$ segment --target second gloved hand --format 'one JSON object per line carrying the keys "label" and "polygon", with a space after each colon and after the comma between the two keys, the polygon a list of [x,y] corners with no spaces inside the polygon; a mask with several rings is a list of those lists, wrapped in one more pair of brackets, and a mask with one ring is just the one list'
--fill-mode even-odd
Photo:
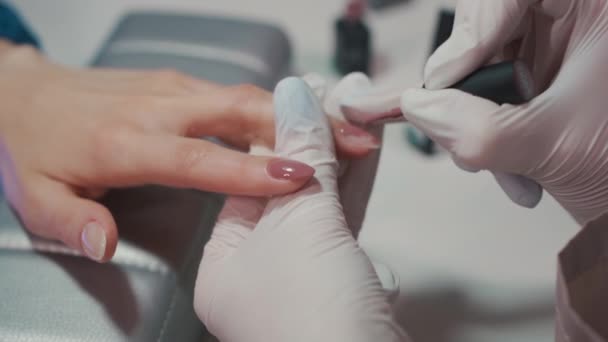
{"label": "second gloved hand", "polygon": [[[406,91],[402,96],[401,107],[406,119],[426,133],[451,153],[458,165],[470,170],[488,170],[525,176],[539,183],[567,209],[579,223],[584,223],[608,211],[608,126],[606,84],[608,77],[608,3],[604,1],[534,0],[461,0],[458,4],[454,29],[451,38],[430,58],[425,71],[425,84],[430,90],[414,89]],[[501,106],[456,90],[439,90],[457,82],[484,64],[519,58],[530,67],[540,95],[527,104],[519,106],[505,105]]]}

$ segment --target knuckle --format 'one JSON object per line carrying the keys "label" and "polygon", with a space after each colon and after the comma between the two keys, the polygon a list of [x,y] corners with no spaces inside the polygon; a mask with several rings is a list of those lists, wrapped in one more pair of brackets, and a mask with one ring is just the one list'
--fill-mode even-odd
{"label": "knuckle", "polygon": [[488,116],[469,126],[463,135],[463,138],[456,148],[455,155],[468,166],[478,169],[486,169],[491,168],[491,161],[497,149],[498,137],[498,133],[495,124],[490,116]]}
{"label": "knuckle", "polygon": [[159,80],[168,83],[178,83],[185,77],[180,72],[174,69],[162,69],[157,72],[157,76]]}
{"label": "knuckle", "polygon": [[46,221],[44,207],[41,201],[36,197],[32,195],[29,191],[24,191],[21,203],[15,208],[19,215],[19,218],[27,229],[34,234],[40,236],[49,237],[46,231],[40,223]]}
{"label": "knuckle", "polygon": [[266,92],[260,88],[254,85],[250,84],[243,84],[232,87],[232,90],[234,95],[234,99],[233,104],[236,106],[243,106],[249,104],[254,101],[258,99],[266,94]]}
{"label": "knuckle", "polygon": [[61,241],[68,245],[73,247],[78,245],[73,242],[78,240],[74,238],[74,233],[79,215],[75,214],[63,207],[57,205],[55,196],[49,196],[49,189],[45,185],[46,180],[22,175],[22,180],[23,186],[12,190],[9,199],[11,206],[15,211],[20,221],[27,230],[34,235],[48,239]]}
{"label": "knuckle", "polygon": [[232,87],[235,92],[240,95],[245,97],[250,96],[253,94],[259,93],[261,90],[260,88],[252,84],[246,83],[242,84],[240,84]]}
{"label": "knuckle", "polygon": [[135,129],[127,124],[111,122],[103,125],[99,125],[95,130],[92,137],[92,154],[93,160],[101,165],[108,165],[109,163],[114,166],[119,166],[126,164],[129,160],[130,145],[133,138],[137,133]]}
{"label": "knuckle", "polygon": [[33,191],[25,189],[23,194],[22,200],[17,210],[20,219],[28,231],[37,236],[45,238],[63,241],[66,241],[65,227],[66,223],[62,223],[60,214],[53,210],[48,210],[48,204]]}
{"label": "knuckle", "polygon": [[176,88],[185,90],[192,89],[197,81],[192,77],[186,74],[174,69],[162,69],[154,72],[153,81],[152,83],[159,87],[171,88],[175,89]]}
{"label": "knuckle", "polygon": [[145,117],[157,111],[159,107],[163,105],[163,99],[159,97],[143,95],[131,95],[125,97],[116,103],[116,107],[113,112],[118,114],[118,116],[123,117],[137,117],[141,115],[145,116]]}
{"label": "knuckle", "polygon": [[[235,115],[246,124],[253,124],[257,121],[268,119],[272,119],[272,105],[272,97],[270,93],[252,84],[241,84],[229,88],[230,96],[226,97],[230,99],[228,106],[228,114]],[[264,100],[269,100],[266,102],[270,105],[266,111],[266,107],[260,106],[260,103],[264,103]],[[248,114],[253,112],[257,114],[253,116]],[[263,114],[269,114],[267,116]]]}
{"label": "knuckle", "polygon": [[208,158],[210,153],[209,148],[195,144],[191,142],[179,143],[175,151],[175,172],[188,178],[201,173],[196,171],[200,169],[200,165],[204,164]]}

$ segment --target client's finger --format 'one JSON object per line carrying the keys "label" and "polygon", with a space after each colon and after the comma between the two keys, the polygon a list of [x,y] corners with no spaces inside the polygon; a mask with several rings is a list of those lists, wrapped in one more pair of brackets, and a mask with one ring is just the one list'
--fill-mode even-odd
{"label": "client's finger", "polygon": [[47,238],[60,241],[91,259],[98,262],[105,262],[111,259],[114,254],[118,240],[118,234],[116,224],[109,210],[101,204],[92,200],[80,197],[65,185],[46,178],[41,178],[36,180],[32,180],[26,188],[22,203],[17,204],[17,209],[23,222],[28,229],[37,235]]}
{"label": "client's finger", "polygon": [[283,158],[254,156],[225,148],[214,143],[198,139],[178,137],[167,135],[143,136],[135,138],[131,144],[125,144],[127,149],[133,150],[116,153],[111,168],[112,172],[106,173],[107,181],[117,185],[131,185],[152,183],[184,188],[193,188],[207,191],[248,196],[265,196],[289,193],[298,189],[310,179],[314,173],[314,169],[304,163]]}
{"label": "client's finger", "polygon": [[[159,106],[162,113],[173,113],[164,117],[170,122],[166,124],[172,132],[189,137],[213,136],[217,137],[231,145],[246,150],[251,144],[264,144],[272,148],[275,143],[275,124],[271,94],[259,88],[245,85],[236,87],[224,88],[219,88],[206,96],[194,95],[162,100]],[[332,120],[331,123],[338,151],[348,157],[361,157],[377,148],[373,136],[343,121]],[[317,83],[317,91],[322,92],[323,85]],[[320,80],[312,80],[318,83]]]}

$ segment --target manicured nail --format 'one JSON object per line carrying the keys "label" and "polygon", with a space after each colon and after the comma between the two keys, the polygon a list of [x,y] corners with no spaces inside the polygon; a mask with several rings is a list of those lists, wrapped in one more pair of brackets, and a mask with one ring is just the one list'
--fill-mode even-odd
{"label": "manicured nail", "polygon": [[283,159],[272,159],[267,165],[267,172],[269,176],[275,179],[282,180],[289,180],[296,181],[310,178],[315,174],[315,169],[303,163],[291,160]]}
{"label": "manicured nail", "polygon": [[358,127],[351,125],[345,124],[340,127],[338,131],[341,136],[343,141],[348,144],[359,147],[372,149],[376,149],[380,148],[380,143],[376,137],[362,129]]}
{"label": "manicured nail", "polygon": [[86,253],[88,257],[96,261],[101,261],[105,254],[106,244],[106,238],[104,229],[96,222],[90,222],[84,226],[81,236],[81,241],[84,252]]}

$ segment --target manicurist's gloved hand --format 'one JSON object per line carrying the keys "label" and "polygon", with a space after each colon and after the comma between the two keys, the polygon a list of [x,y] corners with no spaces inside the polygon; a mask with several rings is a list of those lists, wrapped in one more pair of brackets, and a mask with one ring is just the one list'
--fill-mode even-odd
{"label": "manicurist's gloved hand", "polygon": [[315,177],[303,188],[292,194],[265,199],[245,197],[230,197],[221,213],[200,265],[195,294],[195,309],[209,330],[222,341],[230,342],[281,341],[406,341],[407,337],[393,319],[390,305],[369,259],[357,243],[346,222],[338,192],[338,165],[328,122],[316,97],[304,81],[290,77],[279,84],[275,92],[275,108],[277,128],[275,153],[282,157],[298,160],[315,168]]}
{"label": "manicurist's gloved hand", "polygon": [[[339,194],[348,226],[357,239],[364,220],[368,202],[372,191],[379,162],[381,149],[379,148],[370,152],[363,158],[340,160],[340,168],[338,180]],[[347,74],[340,82],[330,89],[326,81],[321,77],[315,74],[311,74],[304,76],[305,81],[309,84],[322,103],[324,111],[331,118],[341,121],[345,121],[341,106],[342,99],[371,90],[372,86],[371,80],[364,74],[359,72]],[[372,135],[359,135],[360,145],[381,145],[384,129],[382,125],[366,126],[366,130]]]}
{"label": "manicurist's gloved hand", "polygon": [[[428,61],[425,72],[425,85],[431,90],[411,89],[402,95],[401,108],[407,120],[422,130],[450,152],[459,165],[469,170],[487,170],[522,175],[539,183],[561,203],[579,223],[584,223],[608,210],[608,98],[606,89],[608,73],[608,2],[600,0],[571,1],[567,0],[460,0],[457,6],[455,28],[450,38]],[[484,64],[521,58],[531,68],[539,96],[528,103],[520,106],[505,105],[501,106],[456,90],[439,90],[457,82]]]}
{"label": "manicurist's gloved hand", "polygon": [[[293,160],[248,155],[197,138],[201,136],[214,136],[245,151],[252,142],[262,142],[272,145],[274,141],[274,121],[271,94],[251,86],[226,87],[199,80],[171,71],[135,71],[96,69],[84,70],[71,69],[52,64],[32,48],[15,46],[6,42],[0,42],[0,170],[5,194],[26,227],[37,235],[61,241],[97,261],[107,261],[112,257],[117,243],[117,228],[112,216],[106,208],[94,200],[108,188],[132,186],[151,183],[241,195],[266,196],[293,192],[308,182],[314,171],[311,167]],[[342,154],[348,156],[363,156],[376,147],[373,138],[363,131],[335,120],[332,124],[337,146]]]}

